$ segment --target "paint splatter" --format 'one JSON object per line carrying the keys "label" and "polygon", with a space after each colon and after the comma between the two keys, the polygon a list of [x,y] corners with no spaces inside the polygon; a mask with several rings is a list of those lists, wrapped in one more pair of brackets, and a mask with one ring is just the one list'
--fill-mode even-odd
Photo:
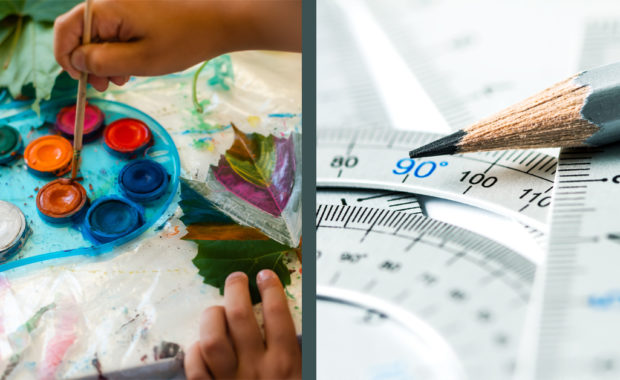
{"label": "paint splatter", "polygon": [[38,379],[54,379],[57,368],[61,364],[66,353],[76,340],[77,336],[77,331],[78,314],[76,313],[77,305],[73,299],[68,303],[64,303],[61,307],[57,307],[58,313],[55,324],[55,334],[46,345],[44,361],[38,372]]}
{"label": "paint splatter", "polygon": [[222,55],[209,61],[209,62],[206,66],[207,69],[211,68],[213,71],[213,75],[209,78],[207,82],[209,86],[214,87],[219,87],[222,89],[227,91],[230,90],[230,85],[234,80],[234,75],[231,57],[228,55]]}
{"label": "paint splatter", "polygon": [[180,233],[180,229],[178,225],[176,226],[174,226],[173,231],[170,232],[166,234],[164,234],[164,237],[170,238],[171,237],[177,236]]}
{"label": "paint splatter", "polygon": [[205,137],[207,138],[202,138],[193,140],[193,145],[195,148],[202,149],[210,151],[213,151],[215,147],[214,146],[210,137]]}
{"label": "paint splatter", "polygon": [[275,118],[286,118],[301,117],[301,113],[271,113],[273,114],[269,114],[268,117]]}
{"label": "paint splatter", "polygon": [[249,116],[248,115],[247,120],[251,127],[256,127],[260,124],[261,120],[260,117],[256,116]]}
{"label": "paint splatter", "polygon": [[108,380],[103,374],[102,366],[98,358],[97,354],[96,353],[91,363],[96,370],[98,374],[98,380]]}

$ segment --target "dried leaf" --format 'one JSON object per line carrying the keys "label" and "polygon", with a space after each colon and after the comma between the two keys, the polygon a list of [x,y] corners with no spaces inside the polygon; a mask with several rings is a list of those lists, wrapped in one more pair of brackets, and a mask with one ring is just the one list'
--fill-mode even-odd
{"label": "dried leaf", "polygon": [[182,238],[186,240],[269,240],[269,238],[261,232],[253,227],[249,227],[233,224],[218,224],[201,223],[188,226],[187,229],[188,233]]}

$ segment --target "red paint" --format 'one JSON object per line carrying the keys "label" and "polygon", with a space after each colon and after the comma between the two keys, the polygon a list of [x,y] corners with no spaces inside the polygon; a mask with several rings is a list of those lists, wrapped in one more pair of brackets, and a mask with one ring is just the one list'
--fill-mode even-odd
{"label": "red paint", "polygon": [[151,131],[145,123],[139,120],[130,118],[125,118],[116,121],[108,125],[104,131],[105,144],[113,150],[123,153],[131,153],[144,147],[150,143],[152,136]]}
{"label": "red paint", "polygon": [[37,207],[41,213],[53,218],[61,218],[70,216],[81,210],[87,202],[86,190],[78,183],[69,179],[62,178],[51,182],[42,187],[38,193],[36,201]]}

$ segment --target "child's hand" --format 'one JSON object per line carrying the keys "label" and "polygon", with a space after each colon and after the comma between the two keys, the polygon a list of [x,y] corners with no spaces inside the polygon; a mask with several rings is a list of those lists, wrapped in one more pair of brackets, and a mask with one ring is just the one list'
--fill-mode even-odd
{"label": "child's hand", "polygon": [[260,330],[254,315],[250,298],[247,276],[240,272],[233,273],[227,277],[224,294],[225,305],[210,307],[203,312],[200,327],[200,340],[191,347],[185,358],[185,372],[188,380],[201,379],[301,379],[301,355],[292,319],[282,286],[276,274],[269,270],[262,270],[256,278],[262,298],[265,330],[265,339],[262,338]]}
{"label": "child's hand", "polygon": [[253,49],[301,51],[301,0],[277,0],[267,1],[245,0],[226,1],[220,0],[153,0],[147,1],[125,0],[93,0],[92,43],[82,47],[83,21],[84,4],[80,4],[65,14],[58,17],[55,22],[54,53],[59,64],[76,80],[82,71],[89,72],[89,81],[98,91],[105,91],[110,81],[121,86],[127,81],[130,75],[160,75],[182,70],[200,62],[228,52]]}

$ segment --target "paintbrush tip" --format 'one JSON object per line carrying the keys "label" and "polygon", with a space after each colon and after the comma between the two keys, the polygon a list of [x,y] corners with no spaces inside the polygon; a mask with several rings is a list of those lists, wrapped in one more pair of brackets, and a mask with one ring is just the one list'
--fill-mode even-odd
{"label": "paintbrush tip", "polygon": [[409,154],[410,158],[418,158],[442,155],[450,155],[458,152],[458,145],[467,133],[461,130],[454,133],[434,141],[430,143],[410,151]]}

